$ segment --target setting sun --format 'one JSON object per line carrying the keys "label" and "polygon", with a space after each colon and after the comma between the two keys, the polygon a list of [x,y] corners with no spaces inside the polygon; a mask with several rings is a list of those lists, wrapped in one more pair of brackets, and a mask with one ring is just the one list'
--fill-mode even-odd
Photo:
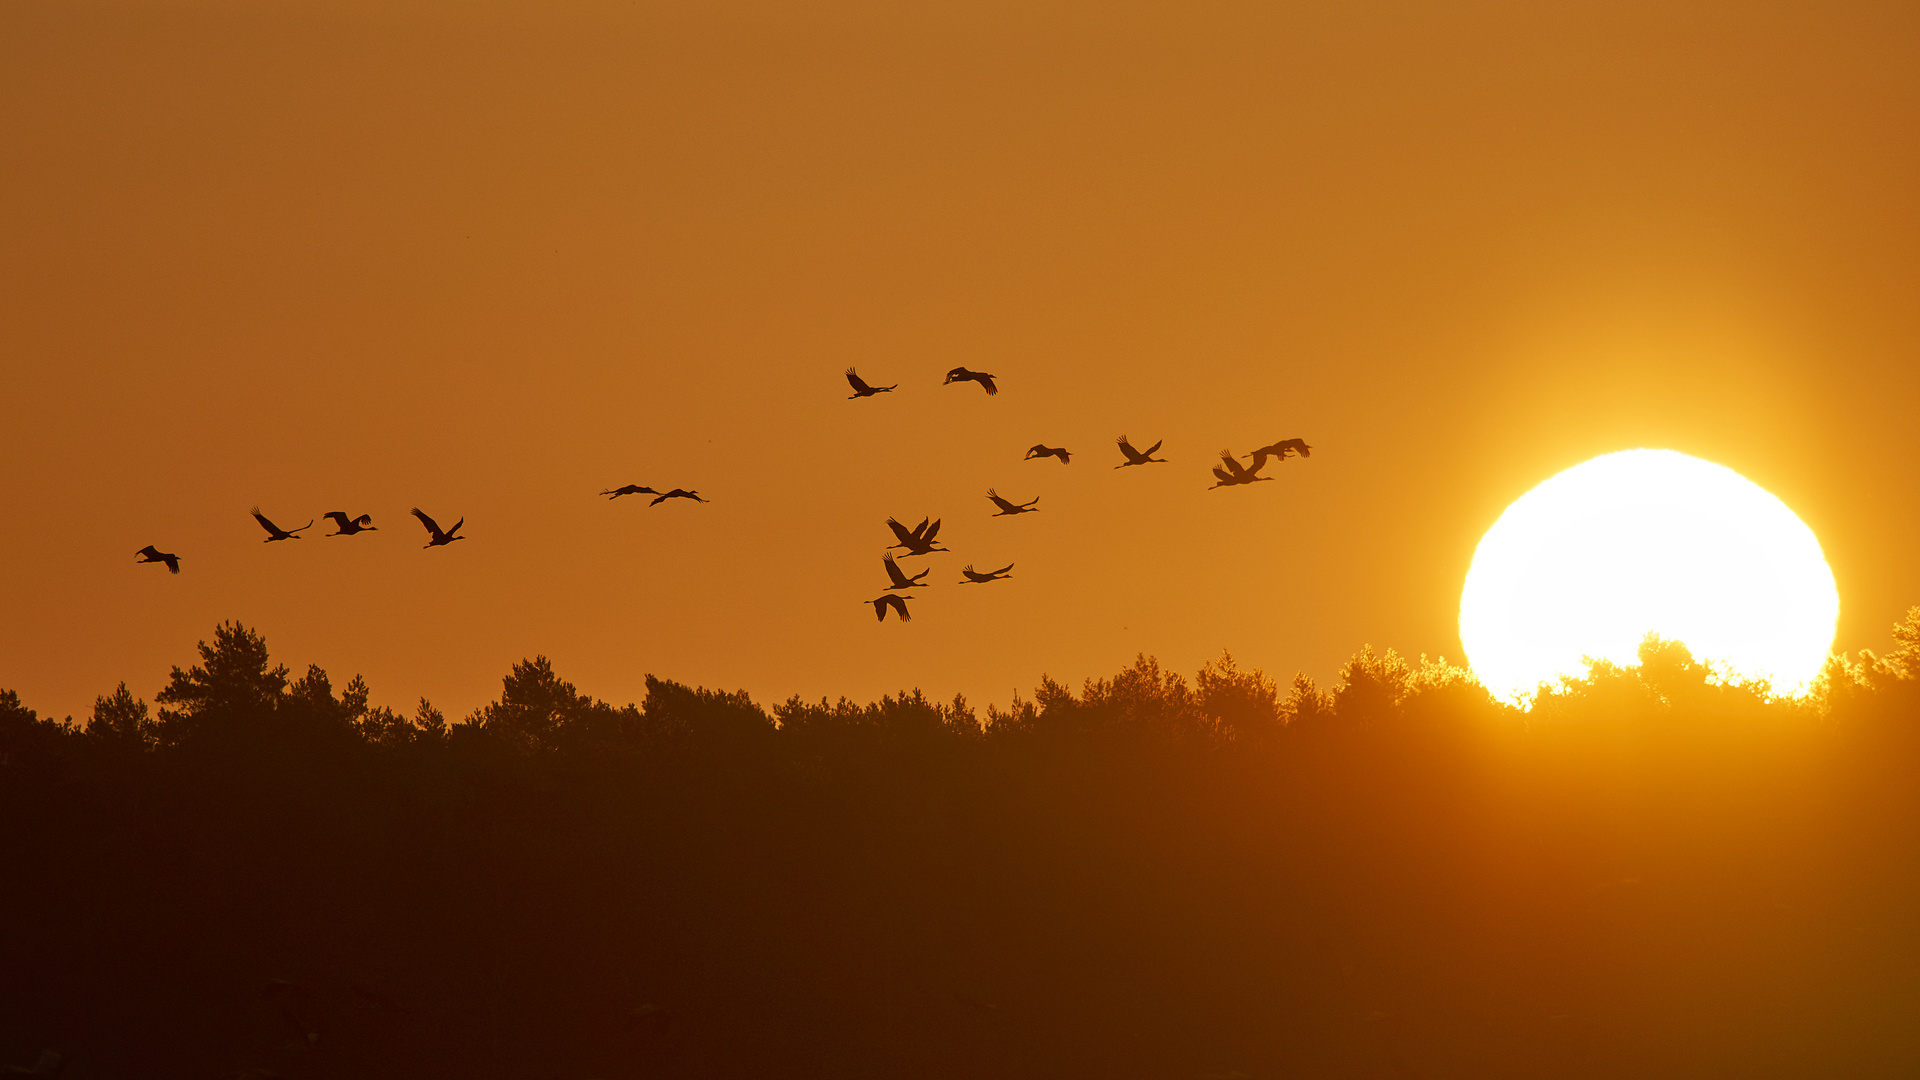
{"label": "setting sun", "polygon": [[1467,576],[1460,609],[1460,635],[1475,673],[1494,693],[1515,700],[1562,676],[1584,674],[1586,657],[1631,665],[1646,633],[1683,642],[1699,657],[1731,675],[1767,679],[1778,693],[1798,693],[1818,672],[1833,641],[1839,605],[1834,580],[1814,533],[1780,500],[1728,468],[1673,451],[1638,449],[1606,455],[1561,472],[1514,502],[1482,538]]}

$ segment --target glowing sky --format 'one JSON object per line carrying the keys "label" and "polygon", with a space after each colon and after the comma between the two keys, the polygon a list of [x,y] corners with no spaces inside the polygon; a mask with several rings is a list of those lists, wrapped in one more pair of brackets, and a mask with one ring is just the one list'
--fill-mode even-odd
{"label": "glowing sky", "polygon": [[[456,715],[492,696],[511,662],[540,651],[586,690],[621,703],[641,696],[645,672],[780,697],[901,689],[1002,701],[1046,672],[1070,681],[1115,670],[1141,650],[1187,671],[1227,646],[1248,664],[1326,676],[1360,643],[1459,656],[1455,603],[1477,540],[1511,501],[1560,469],[1626,446],[1668,446],[1733,468],[1790,504],[1822,540],[1845,600],[1837,647],[1883,646],[1889,623],[1920,596],[1916,336],[1920,282],[1920,35],[1910,6],[1652,4],[964,4],[27,3],[0,5],[0,562],[0,682],[45,712],[79,712],[121,678],[147,697],[220,618],[256,625],[285,661],[367,675],[378,701],[405,707],[423,693]],[[943,516],[947,546],[910,626],[872,621],[886,516]],[[1316,448],[1252,488],[1205,492],[1211,455],[1298,435]],[[266,545],[246,510],[257,504],[284,526],[333,509],[374,513],[380,533]],[[623,482],[700,488],[711,506],[609,504],[594,493]],[[467,522],[468,542],[422,552],[413,507]],[[1172,464],[1113,471],[1120,434],[1164,445]],[[1000,396],[938,384],[959,363],[1000,376]],[[899,392],[849,403],[840,372],[850,364]],[[1012,582],[957,588],[961,563],[1016,566]],[[131,560],[149,542],[187,558],[178,578]],[[988,486],[1044,512],[989,521]],[[1074,449],[1073,465],[1019,459],[1035,441]]]}

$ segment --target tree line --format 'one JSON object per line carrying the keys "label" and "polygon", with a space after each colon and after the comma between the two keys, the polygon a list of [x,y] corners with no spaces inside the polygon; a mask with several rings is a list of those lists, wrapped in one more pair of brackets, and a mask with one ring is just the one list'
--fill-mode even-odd
{"label": "tree line", "polygon": [[[1135,738],[1193,746],[1267,748],[1284,737],[1347,727],[1362,731],[1443,705],[1454,717],[1529,723],[1522,711],[1492,699],[1466,669],[1423,657],[1414,663],[1364,647],[1341,667],[1339,685],[1324,692],[1306,675],[1296,675],[1285,694],[1261,671],[1240,668],[1229,653],[1205,665],[1190,682],[1144,655],[1110,679],[1088,679],[1080,692],[1045,677],[1032,698],[978,713],[959,695],[950,702],[931,701],[918,689],[869,703],[787,700],[767,710],[741,692],[714,691],[647,676],[644,702],[619,707],[580,692],[541,655],[515,664],[504,678],[501,697],[454,723],[423,697],[411,715],[371,703],[371,689],[358,674],[337,692],[328,673],[313,664],[300,677],[272,662],[264,638],[237,622],[228,622],[198,646],[200,663],[173,671],[155,698],[157,715],[123,683],[97,700],[85,721],[43,719],[13,691],[0,688],[0,760],[21,765],[40,757],[88,752],[239,753],[277,743],[338,750],[347,747],[489,747],[535,754],[616,752],[708,744],[749,745],[758,740],[804,743],[853,735],[999,742],[1039,738]],[[1833,656],[1807,697],[1776,700],[1764,682],[1722,681],[1681,644],[1648,636],[1636,667],[1597,661],[1586,675],[1545,688],[1531,722],[1564,721],[1596,713],[1703,706],[1777,715],[1825,717],[1882,704],[1920,680],[1919,606],[1894,627],[1892,652]]]}
{"label": "tree line", "polygon": [[423,700],[408,714],[375,704],[366,682],[278,665],[253,629],[224,623],[147,703],[121,684],[80,720],[48,720],[0,690],[0,926],[0,1067],[57,1049],[72,1076],[573,1076],[1496,1076],[1907,1075],[1920,1061],[1911,973],[1920,963],[1920,611],[1896,626],[1892,650],[1835,658],[1807,698],[1777,700],[1761,685],[1722,682],[1677,643],[1648,640],[1636,666],[1597,665],[1522,712],[1494,700],[1461,668],[1362,648],[1325,689],[1301,675],[1284,685],[1223,655],[1188,678],[1147,658],[1074,688],[1050,679],[1003,709],[905,691],[870,702],[789,699],[780,703],[648,677],[643,701],[616,706],[582,692],[539,656],[511,666],[497,699],[454,722]]}

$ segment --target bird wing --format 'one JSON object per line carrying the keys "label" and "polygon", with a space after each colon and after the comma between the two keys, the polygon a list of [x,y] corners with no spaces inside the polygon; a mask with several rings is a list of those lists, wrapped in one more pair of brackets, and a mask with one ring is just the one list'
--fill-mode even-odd
{"label": "bird wing", "polygon": [[894,588],[909,588],[910,582],[900,569],[893,555],[889,553],[884,556],[883,561],[884,568]]}
{"label": "bird wing", "polygon": [[161,553],[161,561],[168,566],[170,573],[176,574],[180,573],[179,566],[178,556],[170,553]]}
{"label": "bird wing", "polygon": [[851,367],[846,370],[846,377],[854,391],[859,394],[872,393],[872,388],[858,376],[855,369]]}
{"label": "bird wing", "polygon": [[1143,459],[1149,457],[1160,449],[1164,440],[1157,441],[1141,454]]}
{"label": "bird wing", "polygon": [[273,535],[277,535],[281,534],[281,530],[262,514],[257,507],[250,511],[252,517],[267,531]]}
{"label": "bird wing", "polygon": [[1288,447],[1298,453],[1303,457],[1310,457],[1311,447],[1298,437],[1293,439],[1285,440],[1281,445]]}
{"label": "bird wing", "polygon": [[155,561],[159,560],[162,554],[154,545],[148,545],[136,552],[137,556],[145,557],[150,561]]}
{"label": "bird wing", "polygon": [[940,529],[941,521],[936,518],[927,530],[920,538],[922,542],[931,545]]}
{"label": "bird wing", "polygon": [[1222,450],[1221,455],[1224,464],[1236,480],[1245,480],[1251,477],[1252,473],[1239,463],[1236,457],[1230,451]]}
{"label": "bird wing", "polygon": [[1064,447],[1055,450],[1055,456],[1058,457],[1062,464],[1070,463],[1071,452]]}
{"label": "bird wing", "polygon": [[897,519],[890,517],[886,521],[887,526],[892,530],[900,544],[905,545],[916,538],[916,534],[901,524]]}
{"label": "bird wing", "polygon": [[371,527],[372,518],[370,514],[364,514],[355,519],[355,523],[363,527]]}
{"label": "bird wing", "polygon": [[1127,437],[1122,434],[1116,441],[1119,448],[1129,462],[1137,462],[1141,456],[1137,450],[1133,447]]}
{"label": "bird wing", "polygon": [[1003,498],[998,496],[995,490],[990,488],[987,493],[987,497],[999,508],[1003,511],[1012,512],[1018,509],[1016,505]]}
{"label": "bird wing", "polygon": [[911,621],[912,617],[907,608],[905,597],[890,594],[882,599],[888,606],[892,607],[902,621]]}
{"label": "bird wing", "polygon": [[1006,567],[990,572],[995,576],[1007,574],[1013,568],[1014,564],[1008,564]]}
{"label": "bird wing", "polygon": [[429,531],[434,537],[446,535],[432,518],[417,507],[411,510],[412,515],[416,517]]}
{"label": "bird wing", "polygon": [[973,373],[973,378],[983,386],[987,394],[991,396],[997,394],[997,387],[993,381],[994,376],[984,373]]}
{"label": "bird wing", "polygon": [[953,381],[969,379],[973,377],[973,373],[962,367],[956,367],[947,373],[945,379],[945,383],[949,383]]}
{"label": "bird wing", "polygon": [[457,520],[448,533],[449,538],[459,538],[458,534],[464,523],[464,517]]}
{"label": "bird wing", "polygon": [[1225,484],[1234,482],[1234,477],[1221,467],[1216,466],[1211,469],[1213,474],[1221,483]]}
{"label": "bird wing", "polygon": [[336,512],[326,512],[320,515],[331,519],[335,522],[337,527],[344,529],[349,523],[349,519],[345,512]]}

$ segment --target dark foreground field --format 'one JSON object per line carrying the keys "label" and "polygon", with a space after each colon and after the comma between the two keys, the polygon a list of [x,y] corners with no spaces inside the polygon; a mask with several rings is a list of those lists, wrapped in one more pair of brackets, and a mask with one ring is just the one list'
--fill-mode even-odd
{"label": "dark foreground field", "polygon": [[0,1064],[29,1065],[47,1047],[68,1055],[68,1078],[94,1077],[652,1077],[1894,1077],[1920,1074],[1920,681],[1909,653],[1840,670],[1816,704],[1768,705],[1746,690],[1710,686],[1676,648],[1649,648],[1643,669],[1601,672],[1527,716],[1499,708],[1455,672],[1362,654],[1330,695],[1214,664],[1190,684],[1146,662],[1075,692],[1047,683],[1032,702],[986,716],[912,695],[867,706],[789,703],[767,712],[736,696],[652,681],[644,704],[619,710],[576,695],[540,661],[516,667],[499,702],[463,725],[367,708],[364,690],[271,669],[258,638],[225,626],[194,669],[177,673],[152,720],[132,697],[104,697],[90,725],[55,726],[0,696]]}

